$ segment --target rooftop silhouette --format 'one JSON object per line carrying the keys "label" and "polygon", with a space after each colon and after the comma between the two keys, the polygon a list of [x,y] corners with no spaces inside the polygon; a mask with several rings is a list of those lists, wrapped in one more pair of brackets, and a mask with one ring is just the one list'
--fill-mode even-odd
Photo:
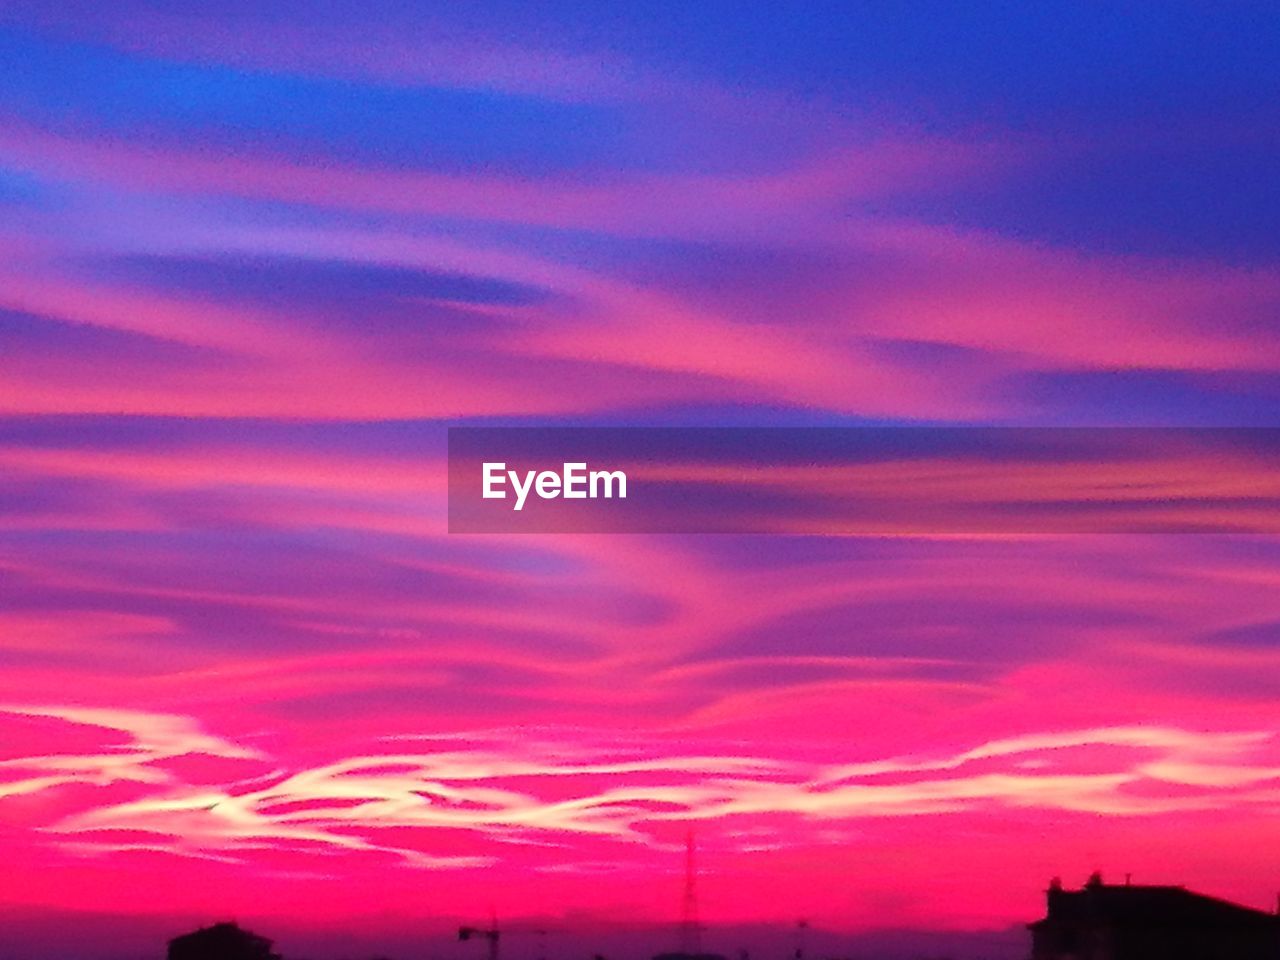
{"label": "rooftop silhouette", "polygon": [[167,960],[281,960],[280,955],[272,951],[273,941],[243,929],[233,922],[222,922],[169,940]]}
{"label": "rooftop silhouette", "polygon": [[1032,935],[1032,960],[1266,960],[1280,958],[1280,916],[1187,890],[1182,886],[1107,885],[1099,873],[1093,874],[1081,890],[1066,890],[1056,877],[1047,889],[1047,916],[1029,925]]}

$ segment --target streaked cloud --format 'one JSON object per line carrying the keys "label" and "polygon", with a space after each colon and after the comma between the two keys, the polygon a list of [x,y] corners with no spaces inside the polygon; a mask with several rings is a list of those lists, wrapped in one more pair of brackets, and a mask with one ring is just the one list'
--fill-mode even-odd
{"label": "streaked cloud", "polygon": [[[666,920],[677,897],[683,830],[695,825],[708,876],[707,919],[996,928],[1026,919],[1045,877],[1111,866],[1252,901],[1271,898],[1267,845],[1277,807],[1280,553],[1271,538],[1246,536],[464,537],[446,533],[445,429],[449,424],[738,425],[1275,425],[1280,394],[1274,111],[1280,78],[1257,11],[1164,9],[1126,27],[1025,5],[989,22],[989,10],[762,8],[751,16],[688,3],[581,13],[558,5],[436,10],[383,1],[263,8],[219,0],[190,11],[17,0],[1,10],[0,145],[0,700],[0,828],[9,861],[0,901],[53,911],[262,916],[342,925],[354,917],[464,916],[497,896],[503,916],[575,910],[632,921]],[[1242,502],[1270,515],[1270,480],[1223,450],[1161,461],[1175,485],[1120,484],[1119,500],[1182,497],[1206,514]],[[1009,490],[1064,511],[1092,474],[1060,459],[982,484],[953,462],[942,473],[977,501]],[[832,496],[848,475],[778,470],[757,479],[788,496]],[[934,491],[939,475],[898,465],[875,475],[884,490]],[[712,462],[685,476],[714,487],[724,476]]]}
{"label": "streaked cloud", "polygon": [[[630,843],[654,843],[653,826],[664,821],[732,823],[739,817],[770,817],[775,832],[756,827],[744,852],[758,849],[765,835],[787,845],[801,842],[805,821],[947,815],[990,806],[1053,809],[1107,816],[1146,816],[1280,801],[1280,776],[1274,732],[1214,733],[1155,727],[1108,728],[1028,735],[979,745],[953,756],[892,758],[824,767],[791,759],[733,755],[640,755],[616,748],[595,755],[571,738],[569,758],[561,758],[554,742],[503,751],[495,746],[437,752],[367,755],[225,784],[174,775],[167,762],[191,755],[259,762],[265,770],[280,761],[205,733],[189,718],[127,711],[9,707],[9,715],[50,718],[124,734],[132,742],[95,755],[55,755],[6,759],[1,767],[35,775],[7,783],[6,795],[21,795],[83,783],[103,787],[125,779],[140,787],[135,799],[69,810],[43,827],[52,838],[69,838],[75,850],[141,849],[242,859],[314,852],[395,853],[417,868],[448,869],[492,864],[493,857],[441,857],[380,841],[385,834],[430,838],[434,831],[466,830],[501,843],[545,836],[552,840],[561,867],[586,854],[574,844],[595,837]],[[118,843],[116,835],[148,838]],[[778,815],[803,819],[780,824]]]}

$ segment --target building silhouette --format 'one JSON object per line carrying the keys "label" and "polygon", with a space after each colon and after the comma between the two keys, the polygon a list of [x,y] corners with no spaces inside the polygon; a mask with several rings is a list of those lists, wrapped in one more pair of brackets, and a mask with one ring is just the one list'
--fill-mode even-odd
{"label": "building silhouette", "polygon": [[1060,880],[1052,881],[1047,892],[1046,917],[1028,925],[1032,935],[1032,960],[1280,960],[1280,916],[1186,890],[1178,886],[1107,885],[1096,872],[1080,891],[1063,890]]}
{"label": "building silhouette", "polygon": [[280,956],[272,951],[273,941],[242,929],[234,923],[219,923],[169,940],[167,955],[168,960],[280,960]]}

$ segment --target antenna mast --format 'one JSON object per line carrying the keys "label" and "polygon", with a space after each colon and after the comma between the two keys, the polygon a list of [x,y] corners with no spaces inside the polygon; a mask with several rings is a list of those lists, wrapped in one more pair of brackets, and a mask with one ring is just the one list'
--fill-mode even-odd
{"label": "antenna mast", "polygon": [[696,881],[695,843],[693,831],[691,827],[686,834],[686,851],[685,874],[681,928],[681,952],[688,957],[694,957],[701,954],[701,928],[699,920]]}

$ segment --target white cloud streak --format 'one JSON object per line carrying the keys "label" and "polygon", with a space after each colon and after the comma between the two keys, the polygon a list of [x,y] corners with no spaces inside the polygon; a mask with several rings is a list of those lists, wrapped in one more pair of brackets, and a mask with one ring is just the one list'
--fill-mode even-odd
{"label": "white cloud streak", "polygon": [[591,837],[633,844],[656,843],[654,827],[666,821],[734,819],[749,830],[726,826],[726,842],[741,836],[743,849],[769,850],[787,834],[806,833],[804,822],[952,814],[990,807],[1045,809],[1105,816],[1151,816],[1225,806],[1280,803],[1280,774],[1273,731],[1201,732],[1162,727],[1121,727],[1037,733],[991,741],[950,755],[905,757],[827,766],[763,757],[725,755],[619,756],[616,746],[592,757],[578,741],[561,750],[512,746],[349,757],[316,766],[215,783],[192,783],[189,763],[180,778],[168,763],[178,757],[205,757],[279,767],[278,760],[205,732],[191,718],[134,711],[67,707],[6,707],[8,715],[57,720],[122,736],[99,752],[19,757],[0,761],[0,800],[49,793],[70,785],[127,786],[134,797],[61,811],[40,826],[73,854],[147,849],[219,860],[241,860],[265,850],[334,855],[386,855],[417,869],[452,869],[488,865],[497,855],[437,855],[417,847],[415,837],[429,848],[432,831],[467,831],[479,840],[560,845]]}

